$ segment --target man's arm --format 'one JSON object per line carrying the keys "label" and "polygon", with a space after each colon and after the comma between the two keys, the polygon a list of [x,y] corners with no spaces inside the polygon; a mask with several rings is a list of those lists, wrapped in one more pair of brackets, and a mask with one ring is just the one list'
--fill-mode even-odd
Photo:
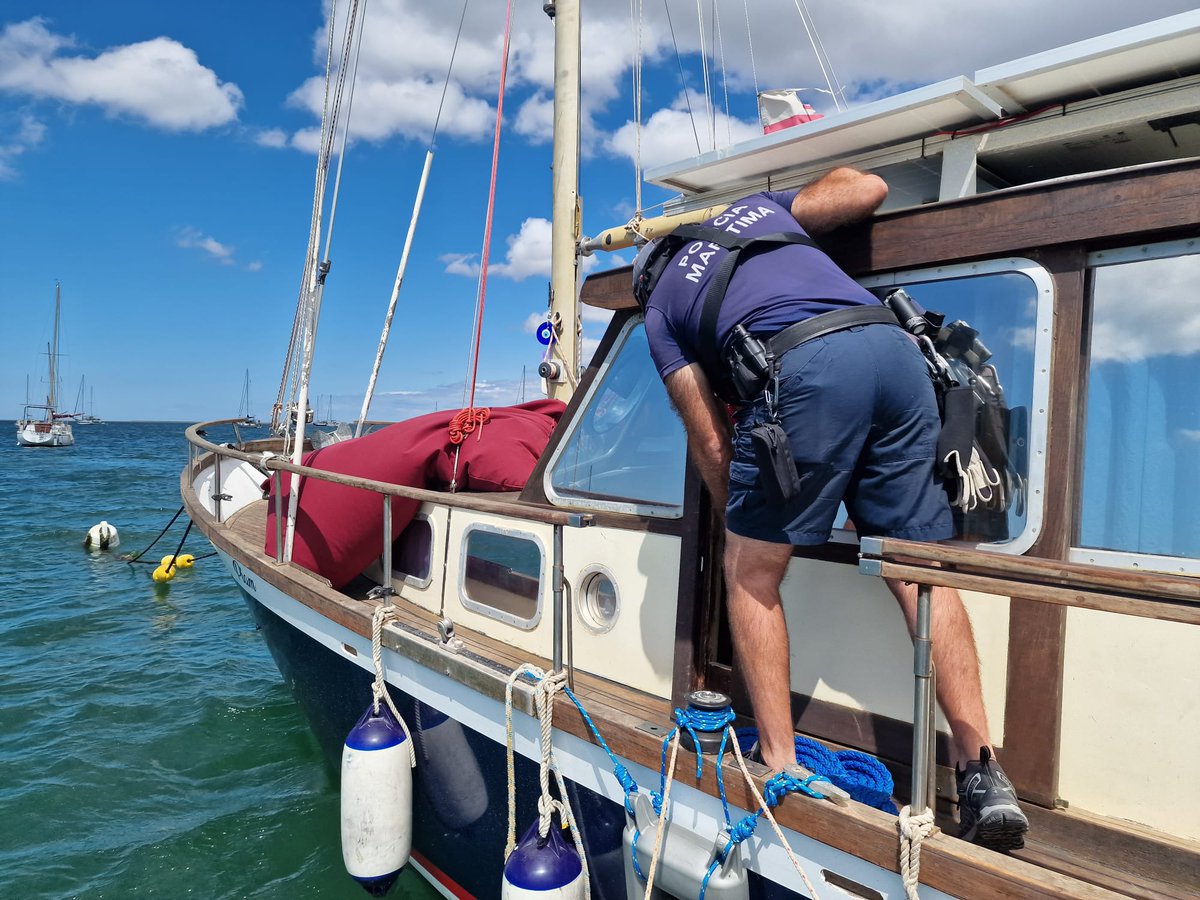
{"label": "man's arm", "polygon": [[664,381],[669,396],[684,424],[688,436],[691,455],[712,496],[714,505],[723,519],[728,497],[729,465],[732,458],[732,441],[728,417],[712,390],[706,377],[698,364],[693,363],[669,374]]}
{"label": "man's arm", "polygon": [[846,167],[840,167],[807,185],[798,192],[791,205],[791,214],[808,234],[819,234],[867,218],[883,203],[888,191],[886,183],[877,176]]}

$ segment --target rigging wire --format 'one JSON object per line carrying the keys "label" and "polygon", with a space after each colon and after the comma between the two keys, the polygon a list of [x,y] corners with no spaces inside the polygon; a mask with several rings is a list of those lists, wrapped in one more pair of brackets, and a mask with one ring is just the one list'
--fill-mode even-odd
{"label": "rigging wire", "polygon": [[[294,392],[288,397],[288,388],[295,384],[296,367],[298,363],[297,343],[300,337],[305,316],[308,288],[313,261],[319,241],[320,221],[324,200],[324,173],[329,161],[319,152],[315,176],[314,194],[310,220],[309,239],[293,323],[276,402],[272,409],[271,431],[277,432],[281,424],[280,417],[284,410],[285,399],[295,402]],[[325,74],[325,92],[323,97],[321,131],[322,137],[326,132],[329,113],[329,93],[332,72],[334,39],[337,15],[337,0],[332,0],[327,35],[327,54]],[[285,433],[285,440],[290,439],[290,434]]]}
{"label": "rigging wire", "polygon": [[[826,61],[833,83],[837,85],[835,89],[831,83],[830,88],[835,100],[835,104],[840,110],[844,107],[836,102],[839,96],[847,109],[849,105],[845,98],[844,87],[834,71],[831,58],[824,48],[823,41],[810,12],[808,17],[812,23],[814,35],[821,54]],[[807,9],[806,0],[801,0],[805,5],[806,13]]]}
{"label": "rigging wire", "polygon": [[721,80],[725,106],[727,141],[727,146],[733,144],[732,129],[732,119],[729,100],[728,83],[724,51],[723,37],[717,4],[714,0],[712,8],[714,23],[714,40],[719,52],[719,57],[721,73]]}
{"label": "rigging wire", "polygon": [[439,125],[465,20],[469,0],[464,0],[460,20],[443,87],[419,182],[412,215],[394,282],[376,355],[353,436],[360,436],[364,428],[390,333],[392,323],[404,277],[413,240],[433,159]]}
{"label": "rigging wire", "polygon": [[842,102],[839,98],[840,89],[834,87],[832,67],[825,55],[816,32],[815,24],[811,19],[805,0],[793,0],[797,10],[800,16],[819,66],[835,105],[840,112],[843,108]]}
{"label": "rigging wire", "polygon": [[513,0],[507,0],[501,65],[488,200],[481,258],[481,264],[470,353],[469,372],[469,400],[468,395],[468,384],[464,383],[464,409],[474,410],[474,404],[482,323],[485,302],[495,195],[504,101],[513,17]]}
{"label": "rigging wire", "polygon": [[697,153],[701,152],[700,142],[694,114],[690,100],[690,92],[688,88],[673,24],[667,0],[663,0],[664,9],[666,13],[680,76],[680,81],[690,120],[695,140]]}
{"label": "rigging wire", "polygon": [[643,171],[641,157],[642,117],[642,84],[644,11],[643,0],[630,0],[630,16],[632,21],[634,34],[634,57],[632,70],[635,135],[635,220],[642,215],[642,191]]}
{"label": "rigging wire", "polygon": [[708,55],[706,49],[702,0],[696,0],[700,51],[704,92],[709,119],[711,138],[711,148],[715,149],[716,144],[715,133],[715,113],[712,102],[711,85],[708,64]]}
{"label": "rigging wire", "polygon": [[756,67],[756,62],[753,45],[748,0],[743,0],[743,6],[746,25],[746,29],[755,94],[756,101],[760,90]]}

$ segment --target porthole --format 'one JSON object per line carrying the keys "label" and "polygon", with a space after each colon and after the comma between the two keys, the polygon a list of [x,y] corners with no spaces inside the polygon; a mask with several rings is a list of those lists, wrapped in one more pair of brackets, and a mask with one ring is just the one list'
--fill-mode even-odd
{"label": "porthole", "polygon": [[619,613],[619,595],[615,582],[607,569],[599,566],[593,566],[583,571],[580,580],[580,589],[577,593],[576,608],[582,622],[591,631],[599,634],[609,632],[616,623]]}

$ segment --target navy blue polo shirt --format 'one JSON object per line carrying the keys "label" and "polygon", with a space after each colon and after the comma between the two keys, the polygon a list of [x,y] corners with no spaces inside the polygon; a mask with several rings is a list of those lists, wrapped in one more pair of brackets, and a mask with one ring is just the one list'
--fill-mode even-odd
{"label": "navy blue polo shirt", "polygon": [[[738,322],[753,334],[772,334],[793,323],[839,308],[880,303],[876,298],[844,273],[820,249],[799,245],[781,245],[742,260],[735,271],[718,317],[717,338],[721,348]],[[646,312],[646,330],[652,357],[661,378],[699,359],[699,327],[704,298],[714,274],[729,251],[713,243],[697,241],[680,249],[666,268],[651,297]],[[805,232],[789,212],[797,191],[777,192],[766,191],[748,196],[704,224],[741,236],[753,237],[780,232]]]}

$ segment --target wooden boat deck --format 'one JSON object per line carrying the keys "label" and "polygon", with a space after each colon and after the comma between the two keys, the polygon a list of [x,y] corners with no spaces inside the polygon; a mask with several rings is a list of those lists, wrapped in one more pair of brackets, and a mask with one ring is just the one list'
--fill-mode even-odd
{"label": "wooden boat deck", "polygon": [[[922,855],[921,881],[951,894],[978,897],[1100,897],[1127,896],[1157,900],[1200,896],[1200,846],[1137,826],[1072,810],[1050,810],[1026,804],[1032,830],[1025,849],[1005,857],[951,837],[957,830],[948,803],[938,809],[939,833],[926,840]],[[373,585],[362,578],[338,592],[324,579],[291,564],[278,565],[263,554],[267,501],[255,502],[219,525],[185,492],[191,517],[217,547],[233,553],[242,565],[337,623],[369,638],[374,601],[365,596]],[[551,661],[519,655],[504,643],[464,629],[455,630],[463,646],[457,653],[443,649],[438,638],[437,615],[400,603],[398,625],[384,634],[388,646],[418,662],[444,671],[483,694],[502,700],[507,676],[526,661],[549,670]],[[575,673],[575,690],[617,753],[654,770],[658,769],[662,737],[670,727],[671,703],[584,673]],[[897,870],[896,818],[854,803],[846,808],[798,797],[789,799],[776,811],[780,824],[892,870]],[[562,696],[556,709],[556,726],[588,741],[593,737],[569,700]],[[747,810],[755,804],[734,764],[726,763],[725,780],[730,801]],[[694,781],[687,754],[677,767],[677,779],[716,795],[714,768],[707,767],[701,784]],[[513,702],[532,715],[532,692],[519,684]],[[907,772],[896,766],[897,799],[905,800]]]}

